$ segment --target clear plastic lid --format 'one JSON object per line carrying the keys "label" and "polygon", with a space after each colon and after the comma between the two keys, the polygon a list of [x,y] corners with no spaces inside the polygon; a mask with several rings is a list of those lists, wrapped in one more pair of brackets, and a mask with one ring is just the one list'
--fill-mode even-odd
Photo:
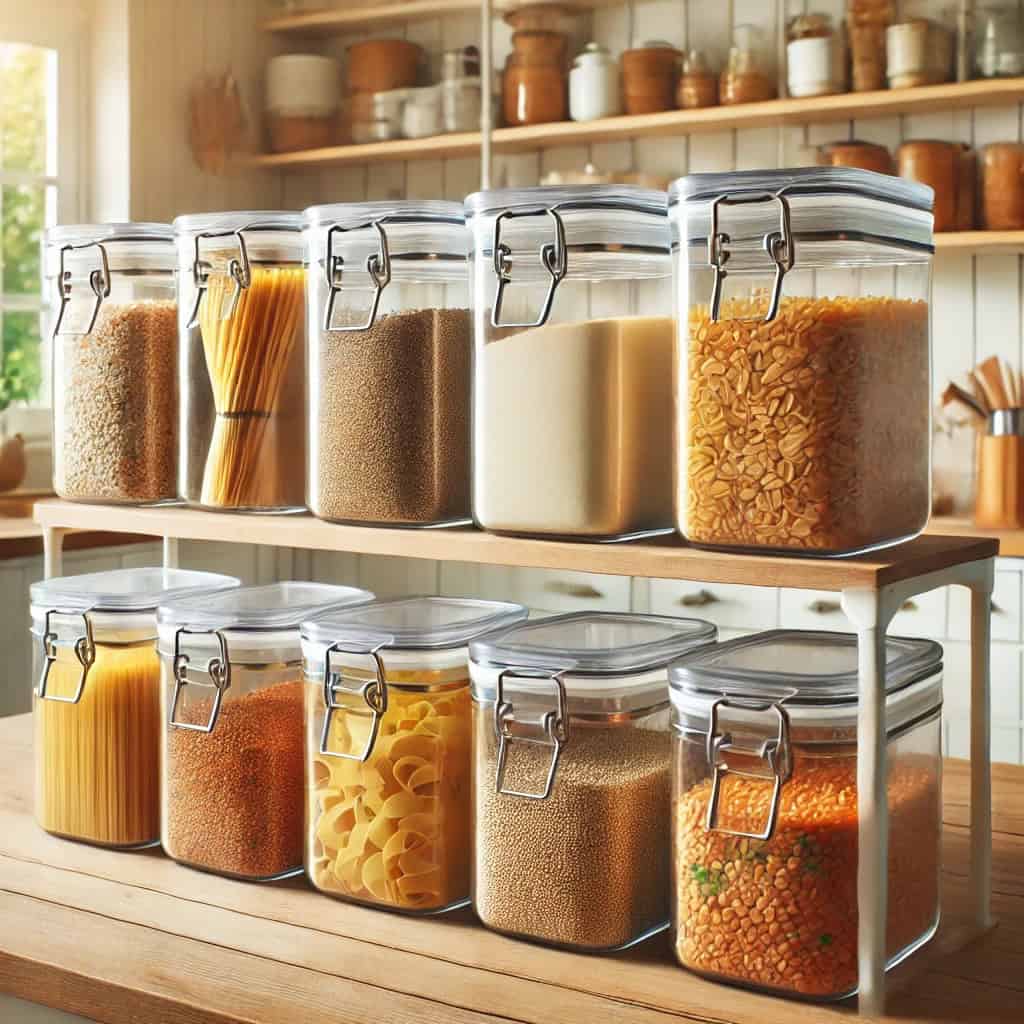
{"label": "clear plastic lid", "polygon": [[483,701],[495,700],[499,676],[506,674],[522,678],[559,676],[563,682],[571,711],[625,710],[668,702],[667,665],[686,651],[714,642],[718,628],[704,620],[663,616],[593,612],[579,612],[532,621],[471,642],[470,653],[474,698]]}
{"label": "clear plastic lid", "polygon": [[299,263],[303,260],[302,215],[294,211],[233,211],[182,215],[173,220],[173,228],[178,247],[178,262],[181,269],[191,271],[197,258],[197,246],[200,258],[229,259],[238,256],[240,247],[239,236],[245,247],[245,254],[250,260],[272,263]]}
{"label": "clear plastic lid", "polygon": [[[673,250],[688,246],[691,264],[709,264],[708,237],[714,233],[728,243],[729,269],[763,269],[766,262],[765,239],[774,234],[789,235],[794,243],[791,255],[795,266],[847,265],[927,261],[934,251],[932,209],[934,194],[929,187],[890,175],[846,167],[815,167],[793,169],[694,174],[679,178],[670,185],[669,204]],[[712,232],[713,215],[717,231]]]}
{"label": "clear plastic lid", "polygon": [[[774,630],[725,642],[681,657],[669,670],[672,702],[691,728],[706,728],[711,705],[722,697],[763,704],[782,704],[795,724],[836,729],[855,727],[858,692],[858,661],[857,638],[854,634],[822,631]],[[941,705],[942,646],[930,640],[886,637],[886,660],[887,726],[891,730]]]}
{"label": "clear plastic lid", "polygon": [[109,222],[111,223],[56,225],[45,232],[46,270],[47,277],[58,277],[62,271],[69,272],[73,278],[88,277],[94,270],[103,269],[104,265],[111,271],[142,270],[171,272],[175,266],[174,236],[171,224],[146,222]]}

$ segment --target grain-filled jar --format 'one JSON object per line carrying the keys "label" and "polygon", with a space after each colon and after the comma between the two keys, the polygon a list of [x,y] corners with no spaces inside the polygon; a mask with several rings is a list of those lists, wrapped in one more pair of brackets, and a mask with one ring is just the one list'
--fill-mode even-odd
{"label": "grain-filled jar", "polygon": [[30,587],[34,684],[33,689],[35,788],[35,816],[40,827],[58,836],[118,848],[143,847],[159,842],[160,669],[155,647],[157,606],[163,600],[238,586],[239,580],[218,574],[154,568],[135,568],[48,579]]}
{"label": "grain-filled jar", "polygon": [[920,533],[930,510],[930,275],[933,246],[930,190],[897,178],[845,167],[692,175],[675,181],[670,194],[679,332],[676,514],[680,530],[692,544],[714,548],[842,556],[896,543]]}
{"label": "grain-filled jar", "polygon": [[777,89],[771,69],[771,62],[763,30],[758,25],[735,25],[732,45],[720,77],[719,101],[723,106],[764,101],[777,97]]}
{"label": "grain-filled jar", "polygon": [[[684,657],[671,668],[673,771],[672,831],[673,945],[681,965],[718,980],[799,997],[832,1000],[854,994],[858,983],[857,647],[855,635],[823,632],[774,631],[727,642]],[[932,937],[938,923],[941,825],[941,754],[942,648],[931,641],[888,638],[886,642],[887,795],[889,808],[887,954],[890,968]]]}
{"label": "grain-filled jar", "polygon": [[301,873],[304,826],[303,690],[299,625],[313,615],[369,602],[374,595],[352,587],[286,581],[189,599],[169,600],[157,612],[161,683],[161,804],[160,831],[163,848],[170,857],[192,867],[252,881],[269,881]]}
{"label": "grain-filled jar", "polygon": [[181,398],[179,476],[180,495],[191,505],[214,510],[281,512],[305,508],[305,415],[304,354],[305,280],[300,213],[259,211],[187,215],[173,221],[178,251],[179,326],[182,352],[179,374]]}
{"label": "grain-filled jar", "polygon": [[902,177],[930,186],[934,192],[934,231],[969,231],[974,225],[976,194],[977,164],[974,150],[965,144],[930,140],[913,140],[902,143],[897,151],[898,174]]}
{"label": "grain-filled jar", "polygon": [[178,415],[178,350],[174,244],[170,224],[112,223],[54,227],[46,235],[46,271],[51,299],[54,491],[66,500],[145,505],[177,497]]}
{"label": "grain-filled jar", "polygon": [[676,95],[677,106],[682,109],[694,109],[718,105],[719,77],[711,68],[704,52],[696,49],[690,49],[683,58],[681,74]]}
{"label": "grain-filled jar", "polygon": [[309,482],[309,508],[318,516],[329,520],[408,526],[431,526],[470,519],[470,421],[472,348],[467,269],[468,236],[461,204],[439,201],[390,201],[313,207],[305,213],[308,264]]}
{"label": "grain-filled jar", "polygon": [[587,612],[552,617],[491,634],[469,645],[473,709],[474,908],[486,927],[544,943],[593,952],[623,949],[665,928],[669,917],[669,756],[667,664],[678,655],[716,640],[716,627],[705,621],[661,616]]}
{"label": "grain-filled jar", "polygon": [[1024,230],[1024,144],[1013,142],[988,144],[981,152],[981,167],[982,215],[983,227],[989,230]]}
{"label": "grain-filled jar", "polygon": [[670,259],[664,193],[626,186],[581,185],[481,192],[466,198],[466,211],[473,238],[472,290],[475,345],[473,442],[473,514],[480,526],[500,532],[578,537],[618,537],[667,529],[671,523],[671,385],[674,326],[671,318]]}
{"label": "grain-filled jar", "polygon": [[516,604],[435,597],[415,597],[375,603],[361,608],[336,612],[302,624],[302,644],[306,694],[306,870],[316,889],[342,899],[415,914],[438,914],[468,903],[470,894],[471,824],[471,724],[467,644],[474,638],[526,619],[526,609]]}

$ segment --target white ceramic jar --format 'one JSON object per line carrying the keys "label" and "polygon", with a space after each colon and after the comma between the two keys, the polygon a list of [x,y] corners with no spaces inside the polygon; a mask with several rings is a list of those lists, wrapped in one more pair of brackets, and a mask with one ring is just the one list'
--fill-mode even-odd
{"label": "white ceramic jar", "polygon": [[575,59],[569,74],[569,96],[570,118],[575,121],[587,121],[617,115],[622,112],[618,65],[609,52],[598,44],[591,42]]}

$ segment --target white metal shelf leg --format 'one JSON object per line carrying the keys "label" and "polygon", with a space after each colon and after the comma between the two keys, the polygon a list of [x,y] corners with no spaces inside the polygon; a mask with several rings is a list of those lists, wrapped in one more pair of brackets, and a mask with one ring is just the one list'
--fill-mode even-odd
{"label": "white metal shelf leg", "polygon": [[165,536],[163,539],[163,567],[166,569],[175,569],[179,568],[179,543],[178,538]]}
{"label": "white metal shelf leg", "polygon": [[971,729],[970,755],[971,759],[969,894],[971,913],[977,926],[987,930],[991,925],[991,872],[992,850],[990,688],[991,597],[993,588],[993,562],[989,559],[986,571],[979,580],[971,585]]}
{"label": "white metal shelf leg", "polygon": [[891,616],[884,591],[843,591],[842,602],[844,611],[855,627],[858,640],[858,716],[857,739],[858,847],[858,1001],[860,1014],[868,1016],[884,1015],[885,994],[888,846],[888,826],[885,673],[885,636]]}
{"label": "white metal shelf leg", "polygon": [[45,526],[42,529],[43,544],[44,578],[48,579],[62,575],[63,570],[63,539],[68,530],[57,527]]}

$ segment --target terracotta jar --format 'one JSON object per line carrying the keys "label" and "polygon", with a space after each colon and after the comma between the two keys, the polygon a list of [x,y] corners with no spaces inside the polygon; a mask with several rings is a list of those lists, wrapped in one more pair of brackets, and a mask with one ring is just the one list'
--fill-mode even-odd
{"label": "terracotta jar", "polygon": [[349,93],[374,93],[415,86],[417,82],[419,67],[424,53],[418,45],[399,39],[377,39],[352,44],[347,51],[346,84]]}
{"label": "terracotta jar", "polygon": [[892,156],[888,149],[883,146],[861,141],[852,140],[844,142],[835,142],[824,145],[818,149],[818,163],[823,165],[853,167],[885,174],[894,174],[895,170]]}
{"label": "terracotta jar", "polygon": [[676,102],[678,107],[684,109],[694,109],[718,105],[718,77],[710,68],[703,52],[698,50],[690,50],[684,58],[682,72],[677,89]]}
{"label": "terracotta jar", "polygon": [[537,30],[515,32],[512,37],[513,49],[506,62],[503,79],[503,107],[505,123],[510,126],[539,124],[567,120],[567,107],[566,36],[556,32]]}
{"label": "terracotta jar", "polygon": [[977,169],[974,151],[964,144],[939,141],[919,140],[902,143],[897,153],[898,173],[902,177],[928,185],[934,189],[934,228],[935,232],[969,230],[974,226]]}
{"label": "terracotta jar", "polygon": [[990,230],[1024,230],[1024,144],[1011,142],[990,144],[983,149],[981,157],[982,199],[982,217],[983,227]]}
{"label": "terracotta jar", "polygon": [[643,114],[669,110],[675,108],[675,95],[679,72],[679,52],[668,43],[652,42],[638,48],[624,51],[621,56],[623,91],[626,111],[630,114]]}

